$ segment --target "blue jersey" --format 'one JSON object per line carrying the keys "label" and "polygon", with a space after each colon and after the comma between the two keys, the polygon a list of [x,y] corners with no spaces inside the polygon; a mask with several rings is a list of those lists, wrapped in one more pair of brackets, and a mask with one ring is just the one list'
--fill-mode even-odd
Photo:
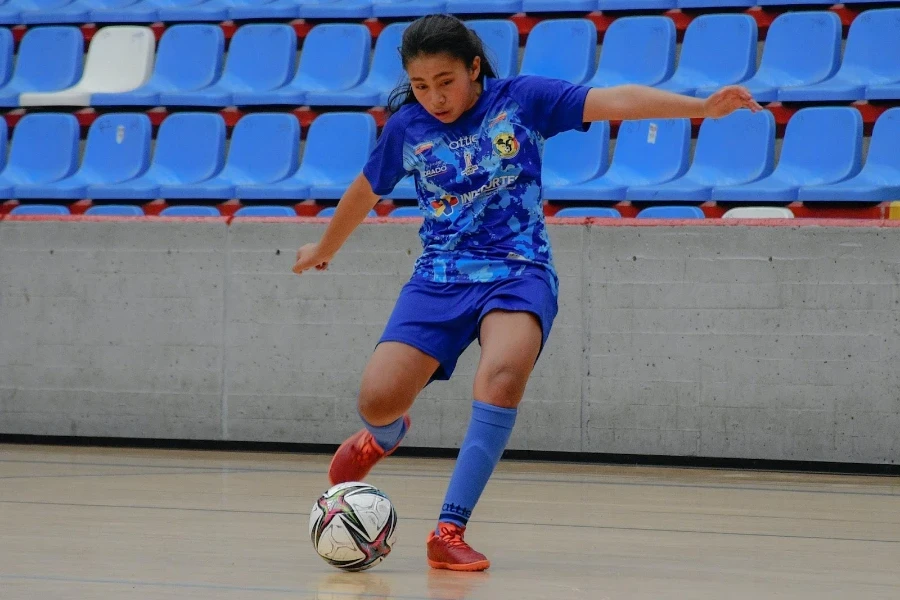
{"label": "blue jersey", "polygon": [[544,140],[566,130],[585,129],[583,113],[588,87],[573,85],[564,81],[534,76],[520,76],[506,79],[485,79],[484,90],[473,107],[451,124],[441,123],[417,103],[405,105],[389,119],[363,171],[376,194],[387,196],[405,175],[414,175],[420,209],[425,215],[420,233],[424,251],[415,264],[414,276],[438,282],[488,282],[520,274],[531,264],[547,269],[555,283],[556,279],[542,205],[541,169]]}

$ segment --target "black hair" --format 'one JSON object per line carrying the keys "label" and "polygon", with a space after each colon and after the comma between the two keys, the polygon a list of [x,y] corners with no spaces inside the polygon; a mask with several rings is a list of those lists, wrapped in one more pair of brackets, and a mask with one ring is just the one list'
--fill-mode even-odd
{"label": "black hair", "polygon": [[[496,78],[496,72],[492,64],[487,58],[484,45],[479,36],[455,16],[438,14],[423,17],[415,20],[404,32],[399,53],[405,70],[412,59],[424,55],[447,54],[462,61],[467,67],[471,67],[476,56],[481,58],[480,72],[477,81],[483,85],[485,77]],[[403,105],[417,102],[409,82],[405,82],[394,89],[389,97],[388,106],[390,113],[396,112]]]}

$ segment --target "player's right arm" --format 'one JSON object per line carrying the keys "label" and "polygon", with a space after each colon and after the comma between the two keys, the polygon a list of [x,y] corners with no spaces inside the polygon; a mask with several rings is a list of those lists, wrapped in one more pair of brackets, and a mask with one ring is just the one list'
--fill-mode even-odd
{"label": "player's right arm", "polygon": [[298,275],[307,270],[314,267],[318,270],[325,270],[333,257],[378,201],[381,197],[373,191],[370,183],[364,175],[360,174],[351,184],[343,195],[337,206],[336,210],[319,242],[304,245],[298,251],[295,265],[292,270]]}

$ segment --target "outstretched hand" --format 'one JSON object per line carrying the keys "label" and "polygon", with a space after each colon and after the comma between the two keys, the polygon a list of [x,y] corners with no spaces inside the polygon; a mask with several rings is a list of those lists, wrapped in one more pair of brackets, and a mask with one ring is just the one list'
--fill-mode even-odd
{"label": "outstretched hand", "polygon": [[737,85],[732,85],[723,87],[707,98],[704,104],[705,117],[710,118],[720,118],[726,116],[739,109],[744,108],[750,109],[753,112],[758,112],[763,109],[753,98],[750,92],[744,87]]}

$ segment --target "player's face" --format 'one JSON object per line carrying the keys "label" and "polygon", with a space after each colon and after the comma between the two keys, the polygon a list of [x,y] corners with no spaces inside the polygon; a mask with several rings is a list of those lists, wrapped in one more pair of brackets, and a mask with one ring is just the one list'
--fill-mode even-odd
{"label": "player's face", "polygon": [[476,82],[480,72],[480,57],[476,57],[471,66],[467,66],[463,61],[450,55],[441,53],[432,55],[421,55],[410,60],[407,65],[407,71],[415,98],[430,114],[443,123],[452,123],[476,103],[481,86]]}

